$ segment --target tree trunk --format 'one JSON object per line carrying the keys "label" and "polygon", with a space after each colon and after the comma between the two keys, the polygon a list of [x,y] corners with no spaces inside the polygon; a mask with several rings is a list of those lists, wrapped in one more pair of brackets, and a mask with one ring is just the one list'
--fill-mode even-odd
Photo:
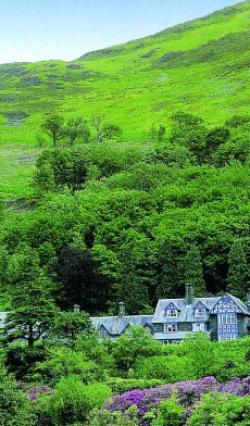
{"label": "tree trunk", "polygon": [[32,325],[29,325],[28,336],[28,347],[31,348],[32,348],[34,343],[33,334],[33,329]]}

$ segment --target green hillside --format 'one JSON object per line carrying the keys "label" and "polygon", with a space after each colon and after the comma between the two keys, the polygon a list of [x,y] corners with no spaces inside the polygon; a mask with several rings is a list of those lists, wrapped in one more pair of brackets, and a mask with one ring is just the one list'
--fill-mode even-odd
{"label": "green hillside", "polygon": [[250,76],[249,72],[250,56],[250,0],[203,18],[174,27],[152,36],[88,54],[72,62],[53,61],[34,63],[17,63],[0,65],[0,143],[27,143],[34,144],[35,136],[41,120],[45,113],[56,111],[68,116],[80,113],[89,118],[95,113],[104,113],[107,120],[111,120],[123,127],[125,140],[144,140],[152,123],[166,122],[173,111],[181,109],[191,113],[198,112],[209,124],[220,123],[237,112],[244,113],[249,110],[250,98]]}

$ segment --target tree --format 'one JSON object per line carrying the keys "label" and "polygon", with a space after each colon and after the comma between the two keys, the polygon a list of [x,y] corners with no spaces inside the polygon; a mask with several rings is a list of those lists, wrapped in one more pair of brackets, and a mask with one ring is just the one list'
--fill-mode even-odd
{"label": "tree", "polygon": [[36,169],[33,181],[35,187],[37,191],[38,195],[42,195],[47,192],[49,191],[53,191],[56,187],[55,182],[55,178],[51,165],[47,163],[43,163],[38,167]]}
{"label": "tree", "polygon": [[160,124],[159,126],[158,133],[158,140],[159,142],[163,142],[166,132],[166,127],[164,125]]}
{"label": "tree", "polygon": [[110,280],[100,272],[100,262],[94,258],[90,250],[80,247],[71,246],[64,249],[59,257],[57,264],[55,266],[55,271],[57,274],[57,279],[62,287],[63,296],[61,302],[61,307],[64,309],[71,309],[76,304],[80,305],[82,309],[92,313],[105,310],[106,304],[108,300],[109,290],[109,284]]}
{"label": "tree", "polygon": [[205,282],[203,276],[203,271],[201,257],[199,247],[195,246],[197,245],[192,245],[187,253],[185,260],[185,284],[192,284],[194,288],[195,295],[198,297],[199,296],[204,296],[205,290],[206,289]]}
{"label": "tree", "polygon": [[65,136],[69,139],[69,143],[72,147],[75,143],[77,138],[81,138],[84,142],[88,142],[90,136],[90,132],[87,126],[87,122],[83,119],[80,117],[76,118],[73,118],[67,121],[64,131]]}
{"label": "tree", "polygon": [[228,265],[229,267],[228,272],[227,287],[228,291],[234,295],[244,299],[246,295],[249,285],[249,274],[248,270],[249,270],[245,251],[243,243],[240,239],[236,239],[231,246],[230,251],[228,257]]}
{"label": "tree", "polygon": [[112,349],[112,353],[114,361],[115,368],[121,372],[127,373],[131,367],[132,369],[135,364],[138,357],[148,357],[159,354],[161,347],[160,343],[155,340],[151,335],[147,328],[146,330],[140,326],[135,326],[128,328],[127,333],[121,336],[115,341]]}
{"label": "tree", "polygon": [[181,282],[180,275],[180,258],[181,254],[179,245],[172,241],[164,241],[161,245],[157,254],[156,253],[157,258],[155,259],[156,264],[158,280],[156,290],[156,299],[163,298],[174,297],[178,297],[183,291],[183,283]]}
{"label": "tree", "polygon": [[103,127],[103,137],[110,140],[116,138],[120,137],[122,135],[122,131],[121,127],[115,124],[109,123],[111,124],[105,124]]}
{"label": "tree", "polygon": [[211,162],[213,161],[213,157],[216,152],[220,146],[224,145],[230,138],[231,134],[229,129],[225,127],[220,127],[222,128],[216,128],[212,130],[207,134],[206,139],[204,150],[204,158],[207,162]]}
{"label": "tree", "polygon": [[47,117],[44,122],[43,121],[42,127],[46,132],[52,139],[53,146],[56,147],[58,142],[61,138],[63,135],[63,126],[64,120],[62,116],[55,114]]}
{"label": "tree", "polygon": [[166,134],[166,127],[163,125],[161,124],[157,127],[153,125],[150,129],[149,132],[149,136],[150,140],[154,141],[163,142],[164,138]]}
{"label": "tree", "polygon": [[225,126],[232,128],[237,128],[243,126],[248,126],[250,123],[250,116],[248,115],[235,115],[229,119],[225,122]]}
{"label": "tree", "polygon": [[169,141],[173,144],[182,145],[188,148],[199,164],[204,161],[204,152],[206,141],[207,130],[203,123],[203,120],[199,117],[188,114],[182,112],[178,112],[172,116],[173,124],[172,133]]}
{"label": "tree", "polygon": [[31,349],[36,341],[46,336],[49,330],[51,323],[56,311],[56,308],[51,294],[52,284],[49,279],[45,276],[43,271],[39,265],[39,259],[37,255],[32,249],[27,246],[22,246],[17,254],[13,254],[8,266],[8,276],[11,282],[12,290],[12,312],[7,317],[5,325],[5,341],[6,343],[21,339],[26,341]]}
{"label": "tree", "polygon": [[12,298],[12,303],[13,311],[9,314],[7,316],[5,327],[5,342],[11,342],[17,340],[26,340],[30,348],[34,347],[34,343],[42,338],[47,337],[56,309],[54,302],[50,294],[49,283],[46,277],[42,276],[42,275],[23,286],[16,287]]}
{"label": "tree", "polygon": [[171,118],[175,125],[183,127],[189,127],[193,128],[197,126],[200,126],[203,122],[202,118],[193,115],[182,111],[177,111],[179,112],[174,113]]}
{"label": "tree", "polygon": [[213,368],[214,364],[214,347],[208,335],[202,332],[196,332],[198,333],[190,334],[184,341],[182,347],[183,352],[188,355],[188,357],[190,368],[196,378],[208,376],[212,373],[211,369]]}
{"label": "tree", "polygon": [[92,328],[90,320],[89,315],[83,312],[72,311],[74,312],[61,312],[55,316],[52,327],[52,334],[60,338],[65,338],[70,340],[73,345],[78,336],[83,333],[88,334],[91,332]]}
{"label": "tree", "polygon": [[103,116],[101,115],[97,115],[92,118],[92,124],[96,131],[97,135],[97,143],[102,143],[104,135],[103,134]]}

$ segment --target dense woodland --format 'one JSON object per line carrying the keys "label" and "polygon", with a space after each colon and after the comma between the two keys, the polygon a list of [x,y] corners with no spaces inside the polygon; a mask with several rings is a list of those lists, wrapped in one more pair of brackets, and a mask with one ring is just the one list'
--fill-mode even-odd
{"label": "dense woodland", "polygon": [[[190,337],[180,345],[163,346],[152,338],[149,332],[137,327],[129,329],[127,334],[115,340],[100,341],[90,325],[89,314],[117,314],[118,302],[124,301],[128,313],[151,313],[160,297],[182,297],[186,283],[192,283],[197,296],[221,294],[226,290],[245,300],[249,284],[250,243],[249,230],[250,147],[249,142],[250,120],[249,116],[235,116],[221,127],[211,128],[198,117],[181,112],[173,115],[171,127],[162,125],[150,127],[147,144],[122,143],[118,140],[123,130],[114,124],[104,125],[99,119],[98,128],[79,119],[68,122],[58,115],[47,117],[42,124],[39,143],[45,139],[47,145],[38,157],[32,181],[32,196],[20,201],[16,209],[1,202],[0,259],[1,309],[10,311],[0,341],[0,426],[59,426],[63,425],[86,426],[201,426],[249,425],[249,377],[250,373],[249,338],[233,342],[211,342],[202,332]],[[75,304],[80,305],[81,313],[72,311]]]}
{"label": "dense woodland", "polygon": [[[118,301],[124,301],[128,313],[150,313],[159,297],[175,297],[183,295],[185,283],[192,282],[197,295],[218,294],[227,290],[245,301],[249,283],[250,242],[249,237],[249,190],[250,186],[249,159],[249,137],[250,119],[246,116],[234,117],[219,128],[209,128],[200,118],[182,113],[174,114],[171,130],[162,126],[150,128],[149,137],[154,141],[149,148],[120,143],[115,139],[98,143],[98,139],[85,142],[81,135],[77,138],[73,147],[65,147],[65,140],[59,139],[57,148],[44,150],[37,160],[37,166],[33,181],[33,197],[26,200],[21,213],[12,213],[2,205],[1,254],[1,295],[7,309],[11,306],[10,294],[20,285],[42,278],[52,286],[54,302],[62,309],[72,309],[75,302],[91,314],[116,313]],[[50,119],[60,127],[60,117],[55,116]]]}
{"label": "dense woodland", "polygon": [[[183,297],[186,283],[193,285],[196,296],[219,295],[227,291],[245,301],[250,284],[250,149],[249,82],[250,0],[199,19],[170,28],[152,36],[88,54],[72,62],[48,61],[0,65],[0,350],[0,426],[250,426],[250,338],[219,342],[211,341],[204,332],[191,333],[180,345],[162,345],[152,337],[148,329],[128,327],[125,334],[116,339],[104,339],[92,328],[90,315],[117,315],[119,302],[124,302],[128,314],[152,314],[159,297]],[[3,328],[3,311],[8,313]]]}

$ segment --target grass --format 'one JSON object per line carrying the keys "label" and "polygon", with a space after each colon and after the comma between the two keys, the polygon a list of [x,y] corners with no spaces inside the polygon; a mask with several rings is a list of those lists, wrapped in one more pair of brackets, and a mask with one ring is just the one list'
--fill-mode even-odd
{"label": "grass", "polygon": [[[128,43],[88,54],[77,60],[69,63],[61,61],[45,61],[37,63],[28,63],[0,65],[1,90],[0,95],[0,168],[2,179],[2,191],[6,200],[29,195],[31,190],[29,185],[34,166],[33,158],[36,151],[36,137],[45,114],[57,111],[66,117],[81,115],[89,119],[95,114],[104,114],[106,121],[119,124],[122,128],[125,141],[141,141],[147,138],[148,131],[152,124],[168,123],[173,111],[182,110],[202,116],[210,125],[218,125],[232,115],[248,113],[250,102],[250,76],[249,72],[250,56],[250,34],[249,30],[250,14],[250,0],[203,18],[169,29],[158,34]],[[31,160],[25,161],[19,160],[23,156],[31,156]]]}
{"label": "grass", "polygon": [[0,176],[1,174],[0,192],[4,199],[10,201],[31,196],[33,191],[31,185],[32,178],[35,167],[35,161],[38,151],[27,146],[19,147],[5,144],[0,147]]}

